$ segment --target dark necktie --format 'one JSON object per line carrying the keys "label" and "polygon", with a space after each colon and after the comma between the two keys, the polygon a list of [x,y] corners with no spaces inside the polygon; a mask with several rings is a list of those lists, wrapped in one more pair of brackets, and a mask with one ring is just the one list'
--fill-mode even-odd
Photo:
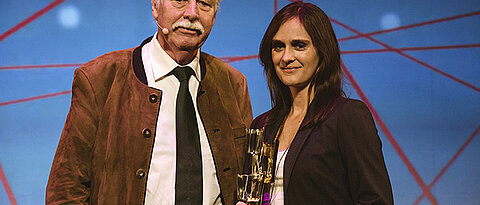
{"label": "dark necktie", "polygon": [[180,85],[176,101],[176,169],[175,192],[175,205],[197,205],[202,204],[203,193],[202,172],[202,163],[200,141],[194,105],[189,90],[188,82],[190,77],[195,72],[189,67],[176,67],[171,73],[180,81]]}

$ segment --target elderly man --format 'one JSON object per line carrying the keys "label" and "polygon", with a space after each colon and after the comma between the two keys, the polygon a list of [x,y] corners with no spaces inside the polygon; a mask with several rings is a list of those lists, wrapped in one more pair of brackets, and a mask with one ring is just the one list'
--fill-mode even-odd
{"label": "elderly man", "polygon": [[109,53],[95,59],[76,69],[73,82],[71,106],[55,156],[47,187],[46,204],[234,204],[236,175],[241,170],[245,143],[244,130],[252,121],[251,106],[245,78],[241,73],[218,59],[199,51],[213,27],[220,0],[152,0],[152,14],[158,26],[158,33],[147,39],[139,47]]}

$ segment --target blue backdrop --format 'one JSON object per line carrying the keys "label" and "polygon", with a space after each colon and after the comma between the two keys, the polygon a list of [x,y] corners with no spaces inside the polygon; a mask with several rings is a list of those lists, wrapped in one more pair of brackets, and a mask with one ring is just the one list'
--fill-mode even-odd
{"label": "blue backdrop", "polygon": [[[401,1],[359,0],[330,1],[310,0],[321,8],[330,16],[340,44],[346,77],[345,89],[348,96],[366,101],[375,118],[382,141],[385,158],[392,184],[396,204],[479,204],[480,196],[480,133],[480,1],[476,0],[405,0]],[[52,161],[70,104],[70,92],[74,68],[106,52],[133,47],[155,32],[156,27],[152,20],[150,0],[136,1],[122,0],[84,1],[64,0],[0,0],[0,132],[0,204],[43,204],[46,184]],[[261,38],[275,11],[290,2],[286,0],[223,0],[212,32],[202,50],[228,61],[247,77],[255,117],[270,108],[270,100],[262,69],[256,56]]]}

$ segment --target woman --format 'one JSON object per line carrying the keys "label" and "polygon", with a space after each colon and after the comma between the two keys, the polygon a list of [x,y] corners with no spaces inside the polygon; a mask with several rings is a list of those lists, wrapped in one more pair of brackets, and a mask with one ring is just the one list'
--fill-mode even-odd
{"label": "woman", "polygon": [[328,17],[321,9],[310,3],[295,2],[286,6],[275,15],[266,32],[261,43],[259,55],[266,74],[272,101],[272,109],[256,118],[250,128],[264,128],[266,141],[279,140],[274,183],[270,189],[270,204],[393,204],[393,198],[389,179],[381,150],[382,146],[371,113],[362,101],[345,98],[342,89],[342,74],[340,66],[340,54],[336,38]]}

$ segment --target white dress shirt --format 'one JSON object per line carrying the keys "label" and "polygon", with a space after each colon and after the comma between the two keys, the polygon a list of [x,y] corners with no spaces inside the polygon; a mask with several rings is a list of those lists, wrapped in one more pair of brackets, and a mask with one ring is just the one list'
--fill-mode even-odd
{"label": "white dress shirt", "polygon": [[[149,88],[151,87],[162,90],[162,94],[158,120],[157,121],[156,133],[150,168],[148,172],[145,204],[149,205],[153,204],[158,205],[173,205],[175,201],[176,150],[176,131],[175,122],[176,98],[180,83],[174,75],[168,75],[175,67],[179,66],[163,49],[157,40],[157,32],[151,42],[147,43],[142,49],[142,58]],[[200,56],[200,49],[193,61],[184,66],[190,66],[196,74],[189,79],[189,89],[195,109],[200,140],[202,159],[203,191],[203,205],[221,204],[220,191],[214,162],[210,147],[203,124],[199,115],[196,99],[201,76],[201,72],[199,60]]]}

